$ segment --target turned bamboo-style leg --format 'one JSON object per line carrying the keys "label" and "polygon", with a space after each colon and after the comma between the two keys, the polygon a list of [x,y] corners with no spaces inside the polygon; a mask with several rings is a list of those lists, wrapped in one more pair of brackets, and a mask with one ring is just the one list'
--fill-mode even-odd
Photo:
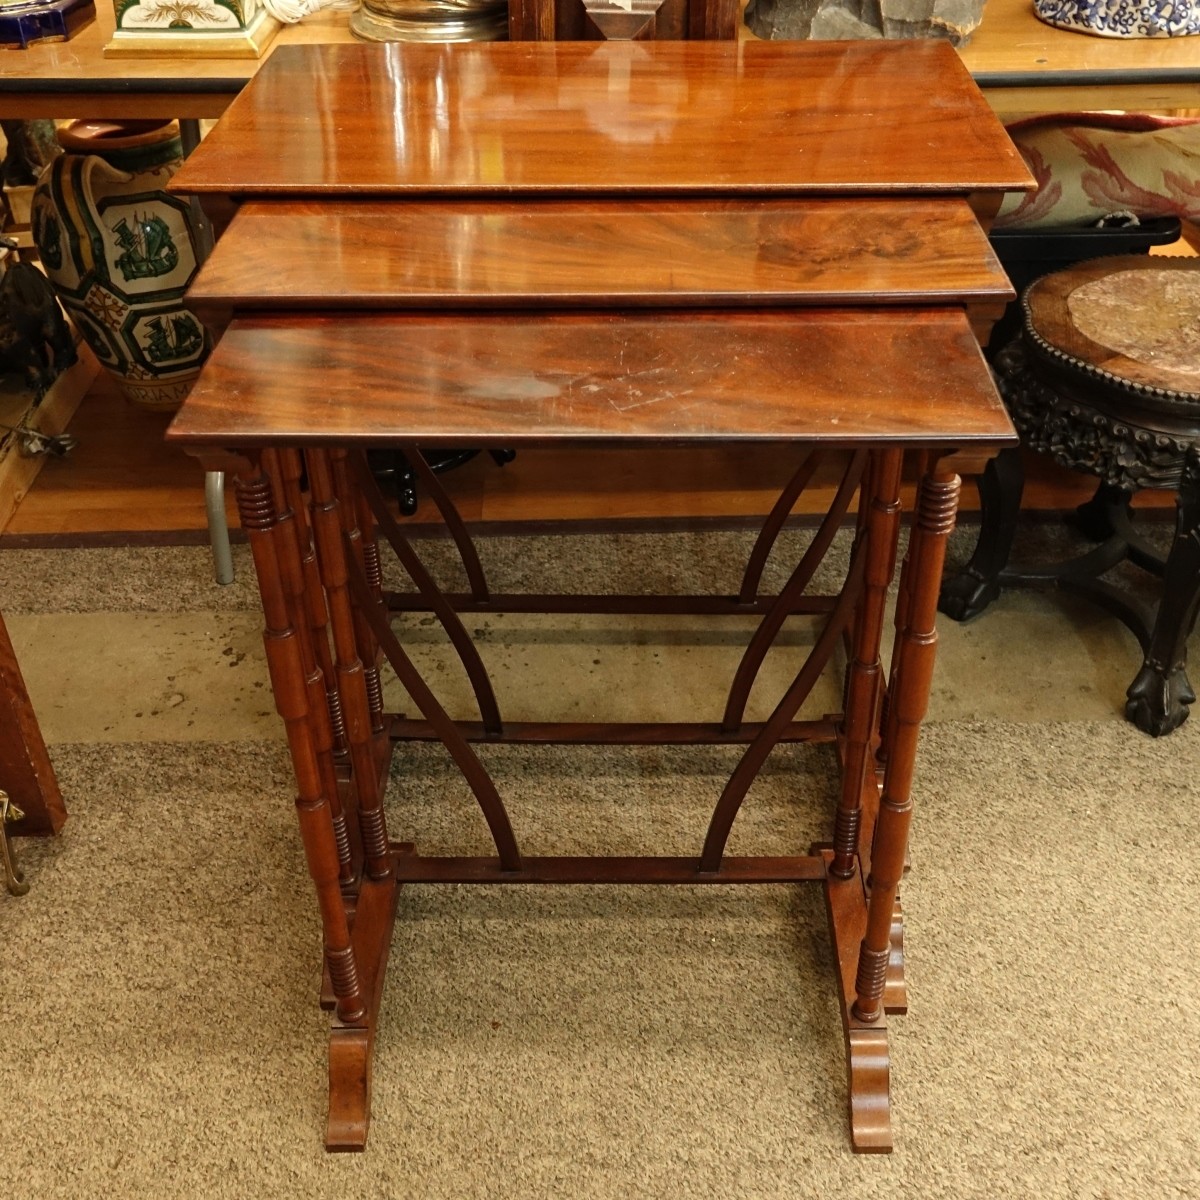
{"label": "turned bamboo-style leg", "polygon": [[[893,651],[888,682],[884,692],[880,713],[880,735],[877,746],[877,759],[880,775],[885,764],[891,737],[891,696],[894,689],[894,682],[899,670],[905,638],[905,631],[909,625],[910,598],[910,581],[919,573],[919,566],[914,555],[919,548],[917,540],[910,534],[898,584],[894,618],[894,630]],[[928,474],[934,461],[928,451],[914,455],[917,479],[922,479]]]}
{"label": "turned bamboo-style leg", "polygon": [[[903,662],[912,626],[912,581],[921,577],[923,567],[920,554],[925,543],[922,539],[911,536],[900,575],[894,621],[895,631],[889,680],[880,709],[880,735],[877,742],[876,758],[877,774],[881,776],[886,768],[888,750],[895,737],[895,711],[890,702],[898,679],[903,673]],[[904,922],[901,906],[897,899],[893,913],[891,947],[884,988],[884,1008],[887,1013],[905,1013],[908,1006],[903,954]],[[872,870],[874,824],[860,830],[859,851],[864,880],[869,891],[873,883]],[[928,463],[922,464],[922,477]]]}
{"label": "turned bamboo-style leg", "polygon": [[895,566],[895,548],[900,516],[900,484],[903,454],[900,450],[880,451],[870,473],[870,485],[859,506],[866,509],[861,535],[868,539],[864,592],[857,612],[853,636],[852,657],[847,673],[842,784],[836,817],[831,874],[848,880],[856,871],[863,790],[869,772],[874,778],[873,752],[882,676],[880,652],[887,591]]}
{"label": "turned bamboo-style leg", "polygon": [[364,665],[360,657],[354,612],[349,593],[342,522],[328,450],[309,450],[306,455],[312,501],[312,517],[320,571],[329,607],[334,647],[336,677],[344,715],[367,875],[374,879],[388,878],[392,873],[378,768],[373,748],[373,726]]}
{"label": "turned bamboo-style leg", "polygon": [[[340,516],[344,533],[376,599],[383,601],[382,572],[374,518],[349,470],[348,453],[345,449],[335,448],[329,452]],[[384,729],[384,707],[381,676],[379,647],[364,616],[356,607],[354,611],[354,626],[368,699],[372,732],[378,734]]]}
{"label": "turned bamboo-style leg", "polygon": [[887,760],[873,849],[871,889],[866,926],[859,955],[852,1012],[856,1019],[869,1023],[882,1018],[883,995],[891,947],[896,893],[903,873],[912,808],[911,789],[920,725],[927,707],[937,642],[936,611],[947,540],[955,522],[960,482],[956,475],[941,473],[926,476],[921,485],[913,532],[906,625],[902,633],[901,660],[895,675],[888,732]]}
{"label": "turned bamboo-style leg", "polygon": [[319,571],[311,526],[309,522],[308,501],[302,489],[303,461],[299,450],[282,449],[278,453],[288,503],[294,514],[304,576],[308,620],[317,661],[323,673],[335,752],[344,755],[348,746],[330,646],[328,609]]}
{"label": "turned bamboo-style leg", "polygon": [[338,785],[334,756],[334,735],[330,716],[325,675],[318,659],[309,619],[309,607],[303,560],[303,541],[296,511],[289,494],[288,479],[279,451],[265,450],[262,455],[262,465],[272,483],[276,506],[275,534],[279,551],[278,559],[308,693],[308,713],[324,792],[328,800],[339,860],[339,875],[343,888],[349,888],[356,878],[346,820]]}
{"label": "turned bamboo-style leg", "polygon": [[282,559],[288,554],[279,531],[271,482],[260,467],[238,476],[236,485],[239,513],[250,544],[265,615],[264,643],[275,701],[285,726],[297,784],[296,806],[309,869],[316,886],[322,922],[325,961],[330,974],[339,1019],[348,1025],[363,1021],[367,1012],[341,888],[339,854],[309,712],[310,696],[299,640],[290,614]]}

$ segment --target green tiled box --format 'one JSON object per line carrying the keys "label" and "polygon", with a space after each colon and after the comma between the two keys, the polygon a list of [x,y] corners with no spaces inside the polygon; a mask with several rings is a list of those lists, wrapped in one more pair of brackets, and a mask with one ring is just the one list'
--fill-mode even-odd
{"label": "green tiled box", "polygon": [[106,56],[179,54],[192,57],[260,57],[279,27],[279,22],[267,12],[260,0],[113,0],[116,19],[115,37],[104,47]]}

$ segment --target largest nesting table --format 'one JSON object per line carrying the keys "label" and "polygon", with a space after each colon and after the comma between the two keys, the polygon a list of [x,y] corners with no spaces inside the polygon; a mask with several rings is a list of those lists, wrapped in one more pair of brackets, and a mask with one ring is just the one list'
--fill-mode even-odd
{"label": "largest nesting table", "polygon": [[[934,664],[936,596],[960,487],[952,454],[986,457],[1015,439],[976,342],[1011,293],[980,228],[1005,191],[1030,186],[1027,172],[949,46],[942,43],[541,43],[281,48],[175,179],[175,191],[232,198],[240,207],[188,298],[224,335],[167,435],[212,468],[232,472],[261,590],[268,666],[296,772],[300,827],[321,910],[330,1029],[328,1149],[362,1149],[368,1132],[372,1051],[399,886],[418,883],[820,883],[827,899],[847,1049],[852,1142],[857,1151],[891,1149],[886,1013],[906,1010],[897,891],[904,867],[916,749]],[[507,448],[571,443],[589,447],[787,445],[796,469],[756,540],[737,596],[501,595],[490,591],[469,532],[421,453],[427,447]],[[758,614],[759,624],[729,685],[720,722],[508,722],[461,614],[502,612]],[[744,747],[692,856],[565,857],[528,854],[474,743],[499,742],[729,744]],[[832,742],[841,768],[827,842],[769,858],[726,855],[731,826],[760,766],[780,742]],[[441,740],[468,782],[496,846],[489,857],[433,857],[388,839],[382,797],[394,748],[414,739]],[[449,594],[434,581],[365,466],[366,447],[402,447],[457,542],[469,589]],[[433,613],[454,645],[475,693],[477,720],[453,720],[414,665],[389,618],[397,610]],[[822,461],[838,465],[831,508],[780,592],[762,595],[760,573],[781,528]],[[784,620],[801,612],[823,621],[810,654],[766,721],[745,720],[746,700]],[[898,555],[904,477],[919,479],[898,595],[890,670],[881,666],[886,598]],[[810,581],[838,529],[855,511],[853,548],[840,592],[813,596]],[[801,703],[844,646],[843,712],[800,721]],[[393,670],[421,715],[414,720],[385,712],[381,672]],[[395,552],[413,584],[404,594],[384,590],[380,539]]]}

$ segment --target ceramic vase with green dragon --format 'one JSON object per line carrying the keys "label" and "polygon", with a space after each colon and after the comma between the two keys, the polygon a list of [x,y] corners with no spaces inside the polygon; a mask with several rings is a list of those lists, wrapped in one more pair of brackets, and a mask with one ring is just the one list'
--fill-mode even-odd
{"label": "ceramic vase with green dragon", "polygon": [[173,409],[185,398],[211,347],[207,329],[183,303],[183,295],[198,268],[200,233],[188,201],[165,193],[165,185],[182,161],[182,148],[176,123],[77,121],[58,132],[65,152],[45,170],[34,193],[31,226],[47,275],[82,336],[131,402],[144,407]]}

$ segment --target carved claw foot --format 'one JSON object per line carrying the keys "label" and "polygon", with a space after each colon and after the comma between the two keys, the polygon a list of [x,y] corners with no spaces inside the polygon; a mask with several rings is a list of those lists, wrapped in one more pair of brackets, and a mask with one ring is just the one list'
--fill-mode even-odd
{"label": "carved claw foot", "polygon": [[1127,691],[1126,718],[1144,732],[1155,737],[1169,734],[1187,719],[1190,704],[1195,701],[1196,696],[1183,666],[1165,672],[1150,663],[1145,663]]}
{"label": "carved claw foot", "polygon": [[979,616],[1001,594],[998,579],[985,579],[968,567],[957,575],[945,581],[939,596],[938,610],[955,621],[964,622]]}

